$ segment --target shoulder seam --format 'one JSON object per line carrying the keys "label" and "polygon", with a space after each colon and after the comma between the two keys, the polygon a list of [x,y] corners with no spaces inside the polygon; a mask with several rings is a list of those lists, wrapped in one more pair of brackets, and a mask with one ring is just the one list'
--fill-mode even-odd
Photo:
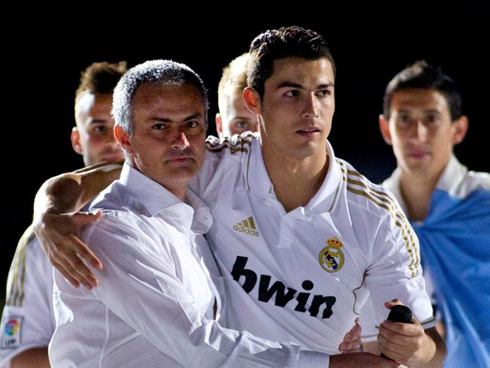
{"label": "shoulder seam", "polygon": [[244,136],[239,136],[233,140],[229,137],[225,137],[222,141],[217,142],[216,140],[206,139],[206,150],[213,152],[219,152],[228,149],[232,155],[238,152],[243,152],[247,153],[249,151],[249,147],[252,143],[253,138],[253,134],[248,134]]}

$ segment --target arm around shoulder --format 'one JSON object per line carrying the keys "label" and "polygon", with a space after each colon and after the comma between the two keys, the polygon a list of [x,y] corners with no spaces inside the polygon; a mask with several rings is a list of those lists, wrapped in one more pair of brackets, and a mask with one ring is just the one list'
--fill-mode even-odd
{"label": "arm around shoulder", "polygon": [[62,174],[48,179],[41,187],[35,196],[33,226],[34,232],[40,241],[44,252],[53,266],[59,270],[76,288],[80,283],[89,289],[98,285],[96,278],[82,260],[83,259],[94,267],[102,269],[101,263],[90,250],[78,237],[82,227],[99,219],[101,214],[79,213],[72,212],[79,210],[93,197],[118,178],[121,170],[121,165],[116,164],[96,165],[73,172]]}
{"label": "arm around shoulder", "polygon": [[79,210],[92,198],[109,185],[113,181],[119,177],[122,166],[119,164],[107,164],[103,165],[96,165],[78,170],[73,172],[65,173],[55,176],[45,181],[36,194],[34,205],[34,219],[41,217],[45,213],[66,213]]}

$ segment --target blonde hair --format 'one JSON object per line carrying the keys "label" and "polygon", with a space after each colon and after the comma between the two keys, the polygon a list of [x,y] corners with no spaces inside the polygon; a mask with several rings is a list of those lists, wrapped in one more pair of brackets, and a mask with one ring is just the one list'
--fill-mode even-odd
{"label": "blonde hair", "polygon": [[248,53],[244,53],[231,61],[223,70],[222,76],[218,85],[218,107],[220,111],[224,111],[225,107],[227,104],[227,97],[232,96],[241,95],[247,84],[247,74],[249,55]]}

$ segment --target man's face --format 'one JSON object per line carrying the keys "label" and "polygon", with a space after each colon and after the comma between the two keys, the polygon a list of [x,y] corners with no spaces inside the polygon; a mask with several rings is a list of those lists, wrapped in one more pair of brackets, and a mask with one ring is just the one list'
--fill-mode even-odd
{"label": "man's face", "polygon": [[259,130],[257,118],[247,107],[242,94],[233,95],[227,96],[227,103],[217,116],[216,119],[217,130],[220,137],[231,136],[235,134],[240,134],[246,131],[256,132]]}
{"label": "man's face", "polygon": [[[165,86],[154,84],[145,84],[138,88],[133,99],[133,125],[134,131],[132,136],[123,137],[122,142],[124,148],[131,156],[133,167],[174,193],[185,191],[187,184],[202,166],[205,154],[205,141],[206,133],[205,108],[202,96],[194,85],[188,83],[181,86]],[[118,127],[118,135],[122,131]]]}
{"label": "man's face", "polygon": [[325,155],[326,145],[326,139],[330,133],[335,106],[334,89],[334,74],[331,64],[327,59],[307,60],[300,58],[285,58],[275,61],[273,75],[265,81],[263,99],[258,98],[258,109],[262,117],[263,125],[261,129],[262,142],[264,149],[275,152],[281,157],[286,157],[302,159],[314,155]]}
{"label": "man's face", "polygon": [[389,121],[380,120],[380,126],[384,138],[387,143],[392,145],[398,164],[404,171],[431,176],[440,174],[448,162],[453,151],[453,146],[462,140],[466,131],[466,126],[462,126],[466,121],[464,117],[452,123],[449,107],[446,99],[439,91],[428,89],[410,89],[394,93],[391,105],[392,112]]}
{"label": "man's face", "polygon": [[75,113],[77,127],[73,128],[71,138],[73,149],[83,156],[84,164],[87,166],[99,163],[104,161],[113,162],[119,161],[124,158],[122,149],[115,137],[113,131],[114,125],[114,121],[111,115],[112,101],[112,94],[91,94],[87,93],[78,100]]}

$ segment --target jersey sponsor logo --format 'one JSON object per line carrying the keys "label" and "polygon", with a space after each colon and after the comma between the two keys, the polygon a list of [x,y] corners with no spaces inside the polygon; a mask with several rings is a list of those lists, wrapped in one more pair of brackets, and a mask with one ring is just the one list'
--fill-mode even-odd
{"label": "jersey sponsor logo", "polygon": [[248,217],[248,218],[240,222],[233,226],[233,230],[240,232],[250,235],[258,237],[259,233],[256,229],[253,217]]}
{"label": "jersey sponsor logo", "polygon": [[2,324],[2,333],[1,348],[14,348],[19,346],[21,341],[20,342],[21,329],[23,317],[10,316],[5,318]]}
{"label": "jersey sponsor logo", "polygon": [[320,251],[319,258],[319,262],[322,268],[329,273],[333,273],[339,271],[343,266],[345,257],[341,249],[343,245],[337,237],[332,238],[328,238],[326,242],[327,246]]}
{"label": "jersey sponsor logo", "polygon": [[309,313],[310,316],[315,318],[320,314],[320,319],[330,318],[333,313],[332,308],[336,301],[336,296],[311,295],[310,291],[314,288],[314,283],[309,280],[304,280],[301,286],[303,290],[299,291],[291,287],[287,287],[283,282],[279,281],[272,283],[272,277],[269,275],[260,275],[260,279],[255,271],[245,268],[248,261],[248,257],[237,256],[231,273],[234,279],[241,285],[245,292],[249,293],[254,289],[258,281],[258,301],[265,303],[273,303],[275,306],[284,308],[288,304],[294,306],[294,311],[301,313]]}

